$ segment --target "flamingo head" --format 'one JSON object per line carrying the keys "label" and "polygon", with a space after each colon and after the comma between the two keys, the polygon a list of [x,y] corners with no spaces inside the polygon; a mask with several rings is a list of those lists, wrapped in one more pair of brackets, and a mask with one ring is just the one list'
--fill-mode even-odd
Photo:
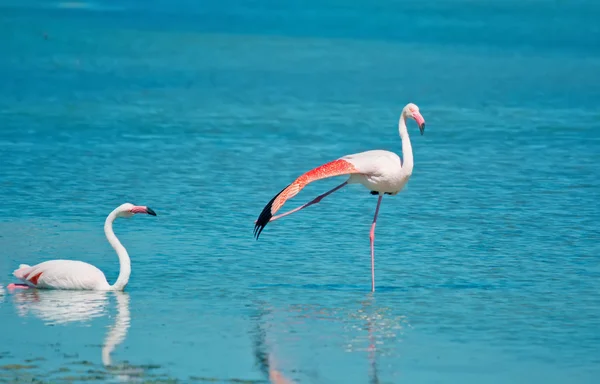
{"label": "flamingo head", "polygon": [[131,217],[135,214],[139,214],[139,213],[151,215],[156,217],[156,213],[150,208],[146,206],[137,206],[130,203],[125,203],[117,208],[117,216],[127,218]]}
{"label": "flamingo head", "polygon": [[425,134],[424,133],[425,125],[425,121],[419,111],[419,107],[415,104],[414,103],[410,103],[405,106],[403,110],[403,114],[408,118],[413,118],[417,123],[420,130],[421,135]]}

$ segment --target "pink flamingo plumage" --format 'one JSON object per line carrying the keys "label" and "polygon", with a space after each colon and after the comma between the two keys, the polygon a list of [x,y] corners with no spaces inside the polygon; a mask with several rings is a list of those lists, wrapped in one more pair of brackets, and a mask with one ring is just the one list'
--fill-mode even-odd
{"label": "pink flamingo plumage", "polygon": [[156,216],[155,212],[150,208],[145,206],[136,206],[126,202],[113,210],[106,219],[104,228],[107,239],[118,255],[120,264],[120,271],[116,282],[112,286],[108,283],[103,272],[95,266],[81,261],[67,260],[52,260],[43,262],[33,266],[22,264],[12,274],[18,279],[25,284],[11,284],[6,287],[10,289],[25,288],[76,290],[123,291],[128,283],[131,271],[130,259],[125,247],[120,243],[112,228],[115,218],[128,218],[140,213]]}
{"label": "pink flamingo plumage", "polygon": [[[414,164],[412,149],[406,123],[407,117],[415,120],[422,136],[424,132],[425,120],[420,113],[417,105],[410,103],[403,108],[399,121],[399,132],[402,143],[402,150],[403,160],[395,153],[383,150],[374,150],[348,155],[322,165],[303,174],[277,194],[264,208],[255,223],[254,234],[257,239],[268,223],[303,209],[319,202],[325,197],[349,184],[361,184],[371,191],[371,194],[379,196],[370,232],[372,291],[375,291],[374,252],[375,226],[381,202],[384,194],[391,195],[396,195],[403,189],[412,174]],[[274,216],[286,201],[298,194],[300,190],[310,183],[322,179],[341,175],[350,175],[348,179],[336,187],[305,204],[288,212]]]}

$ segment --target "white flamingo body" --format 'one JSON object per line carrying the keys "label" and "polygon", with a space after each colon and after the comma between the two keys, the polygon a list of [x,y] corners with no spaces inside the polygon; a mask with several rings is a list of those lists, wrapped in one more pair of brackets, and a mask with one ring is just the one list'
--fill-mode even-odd
{"label": "white flamingo body", "polygon": [[8,288],[30,288],[68,290],[94,290],[105,291],[109,290],[122,291],[128,283],[131,271],[129,255],[114,233],[112,228],[114,220],[121,217],[130,217],[138,213],[142,213],[157,216],[153,210],[144,206],[136,206],[129,203],[125,203],[113,210],[106,219],[104,229],[107,239],[118,255],[120,264],[119,275],[115,284],[110,285],[102,271],[93,265],[81,261],[65,260],[50,260],[31,266],[22,263],[19,268],[13,272],[13,275],[26,285],[19,285],[11,284]]}
{"label": "white flamingo body", "polygon": [[[382,150],[373,150],[347,155],[322,165],[303,174],[277,194],[264,208],[255,223],[254,235],[257,239],[264,228],[268,223],[303,209],[317,203],[330,194],[349,184],[361,184],[370,190],[372,194],[379,196],[370,232],[371,254],[372,290],[375,291],[374,264],[374,232],[379,209],[384,194],[396,195],[403,189],[412,174],[414,166],[412,148],[406,125],[406,118],[413,118],[417,123],[422,135],[425,127],[425,121],[415,104],[409,103],[404,107],[399,120],[399,132],[402,143],[403,160],[393,152]],[[345,182],[305,204],[288,212],[274,216],[286,201],[294,197],[308,184],[321,179],[343,175],[350,176]]]}
{"label": "white flamingo body", "polygon": [[400,157],[396,154],[392,152],[383,150],[372,150],[340,157],[340,159],[350,162],[361,173],[351,174],[348,180],[348,184],[361,184],[371,191],[376,191],[382,193],[388,193],[394,195],[401,191],[410,177],[411,173],[407,173],[402,167],[402,163]]}
{"label": "white flamingo body", "polygon": [[[110,284],[108,283],[104,274],[101,270],[91,264],[80,261],[68,260],[60,260],[54,260],[46,261],[33,266],[22,265],[12,274],[18,279],[31,288],[47,289],[76,290],[110,290]],[[27,277],[36,276],[40,275],[35,284]]]}

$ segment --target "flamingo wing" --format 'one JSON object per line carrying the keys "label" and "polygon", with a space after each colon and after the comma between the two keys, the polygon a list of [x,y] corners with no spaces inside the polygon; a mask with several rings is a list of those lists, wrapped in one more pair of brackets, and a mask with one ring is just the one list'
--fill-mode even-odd
{"label": "flamingo wing", "polygon": [[27,285],[34,288],[49,289],[62,289],[85,290],[108,289],[109,285],[102,271],[90,264],[81,261],[63,260],[51,260],[32,266],[22,264],[18,269],[13,272],[13,275]]}
{"label": "flamingo wing", "polygon": [[268,202],[257,219],[255,227],[255,235],[258,237],[264,228],[273,216],[284,204],[288,200],[295,196],[308,184],[321,179],[343,175],[354,174],[358,174],[362,173],[352,162],[342,158],[326,163],[303,174],[281,191]]}

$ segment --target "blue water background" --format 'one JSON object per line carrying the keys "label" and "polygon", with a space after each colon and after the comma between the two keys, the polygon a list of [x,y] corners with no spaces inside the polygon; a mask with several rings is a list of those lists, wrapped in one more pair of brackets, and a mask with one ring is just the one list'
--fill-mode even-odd
{"label": "blue water background", "polygon": [[[595,383],[600,373],[600,29],[600,4],[594,1],[504,0],[365,1],[159,1],[74,2],[0,1],[0,285],[7,286],[17,265],[59,258],[83,260],[100,267],[112,284],[118,273],[118,262],[101,229],[107,213],[125,201],[152,207],[159,215],[117,221],[114,229],[132,257],[133,273],[125,294],[0,291],[0,382],[97,380],[103,382],[178,379],[182,382],[242,380],[267,383],[270,370],[302,383]],[[376,233],[377,292],[370,294],[369,228],[377,199],[360,186],[347,187],[311,208],[267,226],[259,241],[252,239],[253,222],[270,198],[303,172],[342,155],[373,149],[401,150],[396,119],[407,102],[417,103],[428,124],[424,137],[410,124],[416,167],[407,188],[395,197],[384,197]],[[284,208],[293,208],[341,182],[340,178],[312,183]]]}

